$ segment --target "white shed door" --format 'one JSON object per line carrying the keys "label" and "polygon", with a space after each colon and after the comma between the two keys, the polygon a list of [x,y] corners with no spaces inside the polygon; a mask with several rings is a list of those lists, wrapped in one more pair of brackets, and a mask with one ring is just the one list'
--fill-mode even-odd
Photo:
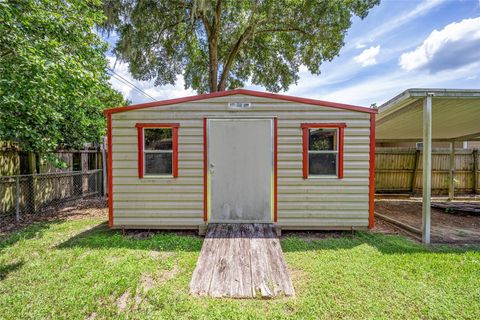
{"label": "white shed door", "polygon": [[208,156],[209,168],[208,172],[209,184],[210,209],[209,222],[272,222],[273,160],[273,119],[209,119],[208,124]]}

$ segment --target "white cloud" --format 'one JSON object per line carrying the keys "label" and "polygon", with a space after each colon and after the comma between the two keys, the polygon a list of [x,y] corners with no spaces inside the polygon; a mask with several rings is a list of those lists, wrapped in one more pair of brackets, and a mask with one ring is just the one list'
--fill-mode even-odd
{"label": "white cloud", "polygon": [[477,18],[467,19],[449,24],[443,29],[439,31],[435,30],[429,35],[419,47],[412,51],[402,54],[399,60],[399,65],[405,70],[427,69],[432,72],[441,70],[452,69],[478,61],[480,58],[480,17]]}
{"label": "white cloud", "polygon": [[355,61],[360,64],[364,67],[377,64],[377,62],[376,58],[380,51],[380,45],[379,45],[375,47],[373,47],[373,46],[367,49],[366,49],[360,54],[354,57]]}
{"label": "white cloud", "polygon": [[366,45],[362,43],[358,43],[355,47],[355,48],[360,49],[362,49],[366,47]]}
{"label": "white cloud", "polygon": [[362,80],[361,82],[357,82],[332,90],[325,94],[317,94],[312,89],[312,93],[305,95],[310,97],[325,100],[368,106],[372,103],[376,103],[380,105],[397,94],[409,88],[430,88],[434,87],[441,88],[461,88],[466,89],[479,87],[474,83],[469,83],[462,80],[472,75],[472,70],[478,70],[480,67],[480,62],[472,65],[447,71],[440,72],[436,74],[422,73],[423,74],[404,72],[386,73]]}
{"label": "white cloud", "polygon": [[[195,91],[188,89],[184,89],[184,82],[182,77],[178,76],[175,85],[170,85],[158,87],[154,86],[153,81],[140,81],[133,79],[128,70],[128,64],[116,61],[116,57],[108,56],[107,58],[111,69],[112,69],[121,77],[115,76],[110,79],[112,86],[123,94],[125,98],[131,100],[133,104],[153,101],[147,95],[151,96],[156,100],[163,100],[192,95],[194,95]],[[137,87],[147,94],[146,96],[134,88],[131,84]]]}
{"label": "white cloud", "polygon": [[[423,15],[427,14],[431,10],[445,2],[447,0],[425,0],[419,4],[412,10],[408,10],[396,16],[397,18],[389,19],[384,23],[375,27],[375,29],[370,32],[368,32],[364,35],[368,36],[368,41],[374,41],[380,37]],[[359,38],[352,41],[357,44],[356,46],[360,45],[366,40],[363,38]]]}

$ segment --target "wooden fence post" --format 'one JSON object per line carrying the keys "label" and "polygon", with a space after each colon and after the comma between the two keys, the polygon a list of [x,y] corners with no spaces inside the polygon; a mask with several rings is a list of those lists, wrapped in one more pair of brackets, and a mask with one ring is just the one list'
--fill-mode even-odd
{"label": "wooden fence post", "polygon": [[82,183],[82,196],[89,193],[89,181],[87,171],[88,173],[89,167],[88,169],[89,163],[89,153],[85,152],[86,148],[83,149],[81,153],[81,175],[80,175]]}
{"label": "wooden fence post", "polygon": [[449,169],[449,183],[448,187],[449,195],[448,199],[451,200],[449,201],[454,200],[455,192],[455,165],[456,161],[455,154],[455,142],[451,140],[450,144],[450,148]]}
{"label": "wooden fence post", "polygon": [[16,197],[15,201],[16,209],[16,221],[19,222],[20,220],[20,184],[19,180],[20,178],[17,174],[16,181]]}
{"label": "wooden fence post", "polygon": [[415,189],[416,175],[417,177],[419,159],[420,155],[420,150],[416,148],[415,157],[413,170],[412,177],[410,183],[410,190],[412,194],[414,193]]}
{"label": "wooden fence post", "polygon": [[103,196],[105,197],[107,194],[107,187],[108,189],[107,182],[107,167],[106,148],[107,144],[106,137],[103,137],[102,142],[102,167],[103,187]]}
{"label": "wooden fence post", "polygon": [[477,183],[478,177],[477,179],[478,163],[478,149],[474,149],[472,153],[473,159],[473,194],[477,194]]}

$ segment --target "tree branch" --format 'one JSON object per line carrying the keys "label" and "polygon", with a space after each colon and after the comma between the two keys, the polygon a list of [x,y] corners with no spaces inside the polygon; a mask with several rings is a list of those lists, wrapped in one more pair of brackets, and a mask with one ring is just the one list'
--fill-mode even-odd
{"label": "tree branch", "polygon": [[242,46],[245,42],[253,33],[253,28],[249,25],[239,38],[233,47],[228,55],[225,63],[223,69],[220,81],[218,87],[219,91],[224,91],[226,87],[226,81],[231,68],[236,57]]}
{"label": "tree branch", "polygon": [[253,22],[257,8],[258,3],[259,1],[257,0],[250,16],[248,20],[248,26],[236,42],[232,48],[227,56],[226,61],[223,66],[222,74],[220,80],[218,87],[220,91],[224,91],[226,87],[226,82],[231,68],[236,57],[242,46],[245,42],[253,33],[253,27],[254,23]]}
{"label": "tree branch", "polygon": [[309,33],[303,30],[298,28],[291,27],[289,28],[275,28],[259,30],[255,31],[255,34],[267,33],[276,32],[297,32],[307,36],[311,35]]}

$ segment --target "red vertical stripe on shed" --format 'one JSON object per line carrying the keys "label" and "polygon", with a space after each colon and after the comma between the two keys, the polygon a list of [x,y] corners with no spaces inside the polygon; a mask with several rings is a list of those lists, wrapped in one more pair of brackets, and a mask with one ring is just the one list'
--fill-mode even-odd
{"label": "red vertical stripe on shed", "polygon": [[344,165],[343,161],[344,157],[344,127],[339,127],[338,129],[339,133],[338,158],[338,177],[339,179],[343,179],[344,173]]}
{"label": "red vertical stripe on shed", "polygon": [[112,123],[111,114],[107,114],[107,140],[108,146],[108,166],[107,170],[108,180],[108,222],[109,227],[113,227],[113,198],[112,171],[113,173],[112,165],[113,161],[112,146]]}
{"label": "red vertical stripe on shed", "polygon": [[143,127],[139,126],[137,126],[138,148],[138,174],[139,178],[143,178],[144,176],[144,166],[143,143]]}
{"label": "red vertical stripe on shed", "polygon": [[203,118],[203,139],[204,167],[204,197],[204,221],[206,222],[208,218],[208,213],[207,188],[207,182],[208,184],[207,177],[208,164],[207,151],[207,118]]}
{"label": "red vertical stripe on shed", "polygon": [[278,167],[277,163],[278,159],[278,119],[274,117],[274,156],[274,187],[273,185],[274,191],[273,189],[274,195],[274,221],[276,224],[278,215],[277,212],[278,207],[277,202],[277,188],[278,184],[277,181],[278,173],[277,175]]}
{"label": "red vertical stripe on shed", "polygon": [[369,224],[368,226],[370,229],[374,227],[375,223],[374,222],[374,210],[375,182],[375,178],[374,180],[375,174],[375,114],[371,112],[370,117],[370,153],[369,158],[370,156],[369,167],[370,165],[369,172]]}
{"label": "red vertical stripe on shed", "polygon": [[177,178],[178,176],[178,126],[174,126],[172,130],[173,130],[173,178]]}
{"label": "red vertical stripe on shed", "polygon": [[302,133],[303,141],[302,139],[303,145],[303,179],[307,179],[308,177],[308,127],[304,126],[302,126]]}

